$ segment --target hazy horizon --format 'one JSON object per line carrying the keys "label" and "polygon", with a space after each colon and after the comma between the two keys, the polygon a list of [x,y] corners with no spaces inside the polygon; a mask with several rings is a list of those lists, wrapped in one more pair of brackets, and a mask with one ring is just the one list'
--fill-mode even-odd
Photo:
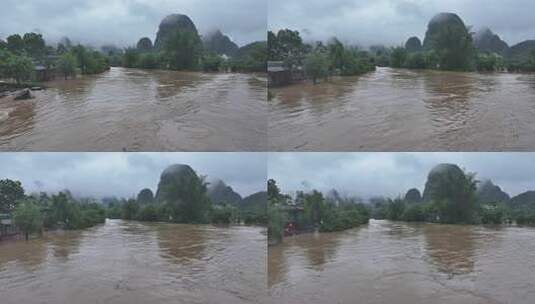
{"label": "hazy horizon", "polygon": [[220,179],[244,197],[260,191],[266,191],[266,165],[267,157],[265,153],[213,153],[207,152],[189,153],[36,153],[0,153],[0,179],[20,180],[27,194],[39,192],[53,193],[67,189],[71,191],[75,196],[100,198],[116,196],[126,198],[135,197],[142,188],[150,188],[155,194],[162,171],[167,167],[174,164],[188,164],[200,175],[207,176],[208,182]]}
{"label": "hazy horizon", "polygon": [[237,44],[241,46],[260,40],[266,40],[265,30],[267,22],[266,17],[267,9],[266,4],[261,1],[237,0],[222,1],[210,0],[100,0],[93,1],[75,0],[58,0],[52,5],[46,1],[38,0],[19,1],[15,0],[5,0],[3,6],[10,9],[0,10],[0,39],[5,40],[9,35],[30,32],[40,32],[48,45],[54,45],[63,37],[69,37],[73,42],[98,47],[105,45],[115,45],[119,47],[126,47],[135,45],[141,37],[148,37],[154,42],[159,25],[162,19],[171,14],[184,14],[189,16],[198,28],[199,34],[203,35],[218,29],[228,36]]}
{"label": "hazy horizon", "polygon": [[423,192],[429,171],[435,166],[441,163],[453,163],[469,172],[477,173],[476,178],[481,181],[489,179],[512,197],[528,190],[535,190],[535,178],[532,174],[535,170],[535,158],[533,153],[449,153],[445,152],[401,153],[345,153],[286,153],[268,154],[268,178],[274,178],[282,192],[292,194],[299,190],[304,191],[318,190],[324,193],[334,189],[344,196],[359,197],[365,199],[378,196],[391,197],[404,196],[409,189],[416,188]]}
{"label": "hazy horizon", "polygon": [[532,17],[532,13],[535,9],[535,2],[527,0],[502,1],[496,0],[485,1],[481,0],[468,1],[456,0],[449,1],[439,0],[334,0],[330,1],[314,0],[307,1],[293,0],[272,0],[268,8],[268,29],[274,31],[287,28],[299,31],[303,39],[308,42],[315,41],[326,41],[335,36],[345,43],[367,47],[374,45],[396,46],[404,44],[409,37],[416,36],[423,40],[428,24],[432,17],[441,12],[452,12],[458,14],[464,21],[467,26],[472,26],[472,31],[476,32],[481,29],[487,27],[497,34],[511,46],[526,40],[535,39],[535,23]]}

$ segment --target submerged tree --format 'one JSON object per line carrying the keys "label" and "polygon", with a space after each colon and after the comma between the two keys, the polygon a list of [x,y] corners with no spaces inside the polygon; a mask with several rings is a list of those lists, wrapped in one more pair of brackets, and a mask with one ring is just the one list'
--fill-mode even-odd
{"label": "submerged tree", "polygon": [[13,213],[13,218],[14,222],[21,230],[24,234],[27,241],[29,238],[29,234],[40,231],[41,227],[42,229],[43,220],[41,212],[37,206],[30,200],[26,200],[19,204],[16,208]]}
{"label": "submerged tree", "polygon": [[321,52],[315,52],[311,53],[307,55],[304,61],[304,69],[307,75],[312,79],[314,84],[317,84],[317,80],[328,76],[328,70],[329,64],[327,56]]}

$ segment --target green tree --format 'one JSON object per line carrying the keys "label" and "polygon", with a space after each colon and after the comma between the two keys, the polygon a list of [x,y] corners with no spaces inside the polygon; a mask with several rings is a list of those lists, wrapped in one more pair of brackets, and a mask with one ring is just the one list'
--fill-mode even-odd
{"label": "green tree", "polygon": [[123,61],[122,63],[123,67],[129,68],[133,68],[138,66],[139,58],[139,53],[137,49],[133,48],[127,48],[124,53],[123,57]]}
{"label": "green tree", "polygon": [[471,70],[474,53],[474,49],[472,41],[472,36],[466,28],[466,27],[459,25],[449,25],[441,28],[439,30],[432,38],[432,48],[436,51],[439,58],[440,68],[444,70]]}
{"label": "green tree", "polygon": [[314,84],[317,84],[317,80],[328,76],[328,70],[329,64],[328,59],[326,55],[320,52],[314,52],[307,55],[304,61],[304,69],[307,75],[312,79]]}
{"label": "green tree", "polygon": [[212,54],[208,53],[210,54],[205,54],[202,59],[202,67],[204,71],[210,72],[214,72],[219,71],[220,68],[223,62],[223,60],[219,55],[215,54]]}
{"label": "green tree", "polygon": [[23,53],[24,49],[24,42],[21,36],[17,34],[16,34],[9,36],[7,39],[7,49],[11,52],[16,55],[20,55]]}
{"label": "green tree", "polygon": [[402,47],[397,47],[392,50],[391,55],[390,62],[390,66],[396,68],[400,68],[404,66],[407,57],[407,53],[405,49]]}
{"label": "green tree", "polygon": [[13,213],[13,219],[15,224],[21,229],[25,236],[25,240],[29,240],[29,234],[39,231],[42,227],[43,219],[40,210],[32,201],[26,200],[19,204],[16,208]]}
{"label": "green tree", "polygon": [[405,211],[405,203],[401,198],[397,198],[393,200],[390,200],[387,206],[386,217],[388,219],[394,221],[398,221],[402,219],[403,214]]}
{"label": "green tree", "polygon": [[148,206],[144,206],[139,213],[139,220],[144,221],[157,221],[158,219],[158,208],[154,205],[146,205]]}
{"label": "green tree", "polygon": [[11,56],[6,68],[7,72],[7,75],[15,80],[17,84],[21,84],[24,81],[30,80],[34,71],[35,67],[31,59],[25,56]]}
{"label": "green tree", "polygon": [[42,59],[46,54],[46,47],[45,42],[41,34],[33,33],[25,33],[22,39],[24,46],[24,50],[28,56],[37,59]]}
{"label": "green tree", "polygon": [[74,77],[76,77],[76,72],[77,62],[75,56],[70,53],[66,53],[62,55],[61,55],[57,63],[57,67],[59,71],[63,74],[65,79],[68,79],[69,76]]}
{"label": "green tree", "polygon": [[122,206],[122,218],[128,220],[132,220],[137,219],[140,207],[136,200],[130,199]]}
{"label": "green tree", "polygon": [[164,57],[168,64],[168,67],[173,70],[194,70],[198,68],[202,47],[202,43],[198,35],[192,31],[182,30],[178,30],[165,42],[164,49]]}
{"label": "green tree", "polygon": [[0,180],[0,213],[10,213],[14,210],[17,205],[18,201],[22,200],[24,197],[24,190],[20,181],[14,181],[9,179]]}

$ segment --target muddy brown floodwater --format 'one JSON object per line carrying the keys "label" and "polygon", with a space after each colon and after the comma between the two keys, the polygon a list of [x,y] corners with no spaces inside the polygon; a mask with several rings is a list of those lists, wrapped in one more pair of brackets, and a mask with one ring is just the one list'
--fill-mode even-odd
{"label": "muddy brown floodwater", "polygon": [[80,79],[47,83],[48,90],[35,92],[36,98],[28,101],[15,101],[10,97],[0,98],[0,150],[19,151],[120,151],[124,149],[132,151],[265,151],[267,146],[267,83],[265,75],[243,74],[218,74],[112,68],[109,72]]}
{"label": "muddy brown floodwater", "polygon": [[496,304],[501,303],[530,304],[535,303],[535,228],[463,226],[427,224],[412,224],[372,220],[369,225],[340,233],[307,234],[286,238],[283,244],[269,248],[268,261],[268,284],[275,303],[297,304],[302,303],[368,303],[429,304],[438,303],[475,304]]}
{"label": "muddy brown floodwater", "polygon": [[269,102],[269,145],[271,150],[336,151],[467,151],[535,150],[535,74],[489,74],[407,70],[403,69],[378,68],[377,71],[358,77],[338,77],[315,86],[309,83],[271,89],[273,97]]}
{"label": "muddy brown floodwater", "polygon": [[66,232],[62,234],[48,234],[45,238],[32,240],[0,243],[0,304],[44,304],[135,303],[230,303],[259,303],[266,300],[266,267],[267,250],[265,229],[256,227],[236,227],[226,228],[200,225],[148,224],[109,219],[106,224],[79,232]]}

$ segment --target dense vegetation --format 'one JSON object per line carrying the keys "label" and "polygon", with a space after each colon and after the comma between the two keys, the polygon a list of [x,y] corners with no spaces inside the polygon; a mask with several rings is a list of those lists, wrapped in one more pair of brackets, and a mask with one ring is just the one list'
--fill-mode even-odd
{"label": "dense vegetation", "polygon": [[112,218],[118,218],[130,220],[149,221],[157,221],[181,223],[202,223],[225,224],[237,223],[254,224],[266,224],[266,199],[265,192],[260,192],[242,199],[239,195],[234,193],[237,197],[225,195],[214,195],[208,188],[208,184],[202,176],[198,176],[192,168],[186,165],[175,165],[168,168],[162,173],[156,194],[155,196],[150,189],[142,189],[135,199],[107,199],[103,201],[107,206],[107,217]]}
{"label": "dense vegetation", "polygon": [[220,71],[254,72],[266,72],[267,47],[265,42],[255,42],[239,48],[226,36],[219,31],[206,37],[203,41],[192,21],[186,15],[170,15],[161,22],[154,46],[149,37],[144,37],[139,40],[136,46],[122,50],[112,46],[106,46],[103,50],[109,57],[112,65],[131,68],[154,69]]}
{"label": "dense vegetation", "polygon": [[0,78],[8,79],[12,79],[19,85],[26,82],[35,80],[35,74],[36,66],[41,66],[47,70],[53,71],[54,70],[66,78],[73,77],[78,73],[85,74],[94,74],[103,72],[109,68],[109,63],[107,57],[103,54],[88,47],[80,45],[73,46],[68,38],[65,38],[55,47],[47,45],[41,34],[31,33],[27,33],[22,36],[17,34],[9,36],[5,42],[0,39]]}
{"label": "dense vegetation", "polygon": [[423,44],[418,37],[410,37],[404,45],[389,48],[381,45],[371,46],[367,52],[354,46],[346,46],[335,38],[331,39],[326,45],[320,42],[313,44],[307,44],[303,42],[298,31],[286,29],[276,32],[268,32],[268,61],[282,61],[287,68],[294,73],[304,70],[307,77],[315,83],[321,78],[326,78],[331,75],[357,75],[375,70],[375,66],[414,69],[425,69],[459,71],[479,71],[484,72],[507,71],[535,71],[535,40],[526,41],[510,47],[488,28],[474,34],[460,17],[451,13],[441,13],[430,20]]}
{"label": "dense vegetation", "polygon": [[368,52],[353,46],[349,46],[345,45],[335,38],[331,39],[325,46],[321,41],[313,45],[304,43],[298,31],[293,31],[288,29],[284,29],[276,33],[268,31],[268,60],[273,61],[282,61],[287,68],[292,71],[298,71],[303,69],[307,77],[316,83],[318,79],[327,77],[331,75],[353,76],[375,70],[376,63],[374,57]]}
{"label": "dense vegetation", "polygon": [[0,181],[0,213],[11,214],[15,223],[22,231],[25,235],[26,239],[33,233],[40,232],[44,229],[70,229],[68,230],[87,228],[105,222],[105,209],[95,200],[89,198],[77,199],[72,196],[69,191],[60,192],[51,196],[46,193],[34,194],[26,195],[23,187],[20,182],[6,179]]}
{"label": "dense vegetation", "polygon": [[384,66],[413,69],[429,69],[463,71],[480,71],[484,72],[503,71],[535,71],[535,45],[525,42],[511,48],[489,29],[485,29],[477,33],[473,33],[470,28],[466,26],[460,17],[451,13],[440,13],[430,21],[423,44],[416,36],[408,39],[404,46],[395,47],[390,49],[383,48],[383,53],[376,56],[381,56],[382,60],[376,60]]}
{"label": "dense vegetation", "polygon": [[271,243],[277,243],[283,240],[285,230],[289,233],[297,233],[301,231],[312,231],[317,229],[321,232],[328,232],[339,231],[353,228],[368,222],[370,217],[370,212],[367,206],[352,199],[342,199],[334,200],[324,197],[322,193],[315,190],[309,193],[301,192],[297,192],[295,199],[288,195],[281,194],[280,190],[274,180],[268,180],[268,236]]}
{"label": "dense vegetation", "polygon": [[535,224],[535,197],[534,192],[529,191],[510,199],[508,195],[489,181],[479,183],[475,178],[475,174],[465,172],[455,165],[449,164],[441,164],[433,169],[429,174],[422,198],[417,188],[408,191],[404,198],[400,197],[395,199],[375,198],[370,201],[373,209],[372,216],[377,219],[387,219],[397,221],[447,223],[452,224],[501,224],[515,222],[520,225],[529,224]]}

